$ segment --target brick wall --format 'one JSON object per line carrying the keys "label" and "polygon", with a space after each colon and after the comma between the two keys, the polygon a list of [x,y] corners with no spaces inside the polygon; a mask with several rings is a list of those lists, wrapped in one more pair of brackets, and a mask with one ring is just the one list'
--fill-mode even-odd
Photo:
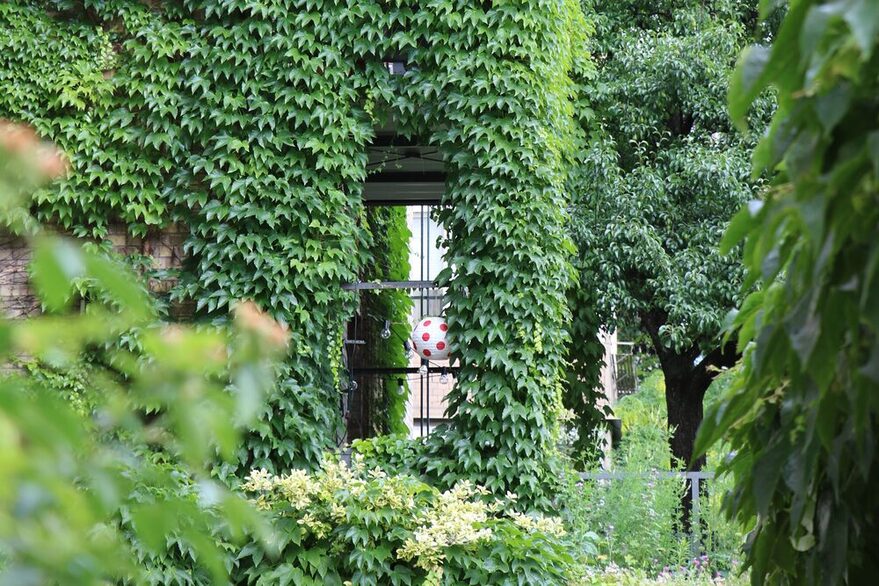
{"label": "brick wall", "polygon": [[[0,236],[0,310],[5,317],[14,318],[25,317],[39,312],[39,303],[28,284],[28,265],[30,261],[30,252],[23,239],[12,236]],[[110,227],[107,239],[111,242],[116,251],[126,255],[138,254],[152,257],[152,267],[158,269],[174,269],[180,267],[184,259],[183,244],[188,235],[186,228],[176,224],[150,234],[145,237],[136,237],[129,234],[126,225],[118,224]],[[174,278],[150,279],[149,288],[155,292],[166,292],[176,283]],[[188,304],[170,307],[172,317],[184,317],[192,313],[192,306]]]}
{"label": "brick wall", "polygon": [[28,285],[28,270],[31,254],[23,239],[13,236],[0,236],[0,308],[5,316],[15,318],[28,316],[38,312],[40,306],[38,301]]}

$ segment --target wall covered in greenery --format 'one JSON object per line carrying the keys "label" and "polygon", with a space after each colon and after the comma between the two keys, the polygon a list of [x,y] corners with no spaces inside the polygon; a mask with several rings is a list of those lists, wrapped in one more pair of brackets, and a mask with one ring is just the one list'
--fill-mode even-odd
{"label": "wall covered in greenery", "polygon": [[167,3],[161,14],[138,2],[86,3],[71,2],[47,3],[23,2],[4,5],[0,11],[3,28],[12,32],[2,50],[4,86],[17,89],[0,97],[0,114],[27,121],[70,153],[74,174],[42,195],[38,210],[42,218],[80,234],[102,237],[112,219],[124,220],[135,233],[179,219],[192,229],[186,248],[191,257],[175,294],[196,300],[201,318],[224,317],[232,301],[249,297],[290,326],[293,339],[279,389],[247,441],[241,464],[274,467],[313,463],[332,440],[336,425],[334,366],[341,334],[341,320],[350,312],[351,301],[337,285],[356,276],[358,246],[365,238],[357,222],[360,206],[359,187],[365,176],[363,146],[372,128],[357,81],[355,60],[341,55],[345,31],[328,31],[346,21],[333,12],[288,12],[279,5],[265,11],[218,3]]}
{"label": "wall covered in greenery", "polygon": [[[441,219],[452,237],[446,242],[448,267],[439,277],[440,286],[448,286],[448,318],[454,354],[462,361],[457,386],[450,392],[448,409],[455,423],[431,436],[423,468],[443,486],[464,478],[477,479],[493,492],[510,490],[521,496],[524,506],[549,507],[546,490],[555,476],[551,455],[556,432],[555,415],[561,404],[568,310],[566,300],[572,274],[570,259],[573,249],[566,232],[567,177],[579,128],[574,122],[575,72],[591,67],[583,48],[587,24],[577,2],[502,3],[488,9],[460,2],[460,12],[448,11],[450,3],[430,2],[413,14],[412,25],[424,38],[409,54],[414,68],[403,81],[410,96],[427,96],[414,118],[401,108],[399,116],[413,125],[425,122],[432,130],[431,141],[444,155],[449,176]],[[442,15],[422,30],[418,24],[438,13]]]}
{"label": "wall covered in greenery", "polygon": [[[588,27],[577,1],[547,0],[481,3],[446,0],[385,2],[185,0],[146,4],[132,0],[17,0],[0,5],[0,67],[0,115],[28,122],[71,154],[72,175],[38,196],[39,217],[81,235],[103,237],[111,220],[122,220],[137,234],[180,220],[190,227],[187,261],[173,295],[196,302],[198,319],[222,320],[234,300],[250,298],[291,327],[291,349],[276,392],[245,442],[238,468],[314,465],[337,431],[338,376],[342,326],[354,308],[353,298],[338,285],[356,279],[370,245],[360,194],[366,174],[366,149],[376,126],[391,115],[400,131],[438,147],[446,160],[448,179],[443,222],[451,235],[446,259],[452,268],[439,278],[449,292],[452,344],[463,366],[449,406],[457,421],[432,440],[429,472],[444,486],[470,476],[495,491],[517,491],[527,504],[548,505],[543,489],[553,474],[549,460],[561,392],[572,247],[566,234],[567,170],[580,128],[573,120],[578,87],[572,79],[591,69],[583,48]],[[393,77],[381,63],[388,55],[405,55],[407,73]]]}

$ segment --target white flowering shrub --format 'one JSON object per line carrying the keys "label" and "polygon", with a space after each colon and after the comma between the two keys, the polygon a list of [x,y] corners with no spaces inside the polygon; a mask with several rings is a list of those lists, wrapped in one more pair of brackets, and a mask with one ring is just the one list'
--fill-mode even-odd
{"label": "white flowering shrub", "polygon": [[567,584],[573,559],[568,555],[565,530],[559,519],[514,511],[514,495],[495,498],[483,488],[463,480],[443,493],[412,477],[404,475],[390,475],[377,468],[369,469],[356,454],[350,466],[328,459],[316,473],[297,470],[278,476],[262,470],[253,470],[242,487],[252,498],[257,507],[269,513],[276,531],[267,544],[251,543],[238,555],[237,572],[240,582],[254,584],[340,585],[419,584]]}

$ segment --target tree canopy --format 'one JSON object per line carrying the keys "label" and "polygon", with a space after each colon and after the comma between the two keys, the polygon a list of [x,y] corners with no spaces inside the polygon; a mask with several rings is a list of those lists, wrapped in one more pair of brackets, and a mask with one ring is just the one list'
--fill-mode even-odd
{"label": "tree canopy", "polygon": [[722,1],[675,3],[598,1],[593,4],[598,16],[593,52],[599,68],[593,99],[602,128],[594,133],[592,146],[584,158],[574,221],[583,270],[597,291],[598,311],[606,324],[628,324],[643,331],[650,339],[666,375],[671,424],[677,427],[673,454],[688,464],[703,395],[718,365],[730,365],[735,357],[720,345],[719,335],[726,313],[739,303],[743,274],[738,253],[719,254],[718,245],[730,217],[746,201],[756,196],[757,184],[750,177],[750,138],[736,131],[726,111],[726,89],[736,56],[746,39],[746,23],[752,16],[745,2]]}

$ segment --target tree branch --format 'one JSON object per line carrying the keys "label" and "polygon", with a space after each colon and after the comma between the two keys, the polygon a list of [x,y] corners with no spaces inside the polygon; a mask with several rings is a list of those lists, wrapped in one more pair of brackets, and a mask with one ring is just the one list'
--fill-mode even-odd
{"label": "tree branch", "polygon": [[735,344],[729,342],[728,344],[717,347],[707,354],[694,368],[690,390],[695,393],[699,393],[703,394],[716,376],[718,368],[728,368],[734,366],[740,357],[735,348]]}

